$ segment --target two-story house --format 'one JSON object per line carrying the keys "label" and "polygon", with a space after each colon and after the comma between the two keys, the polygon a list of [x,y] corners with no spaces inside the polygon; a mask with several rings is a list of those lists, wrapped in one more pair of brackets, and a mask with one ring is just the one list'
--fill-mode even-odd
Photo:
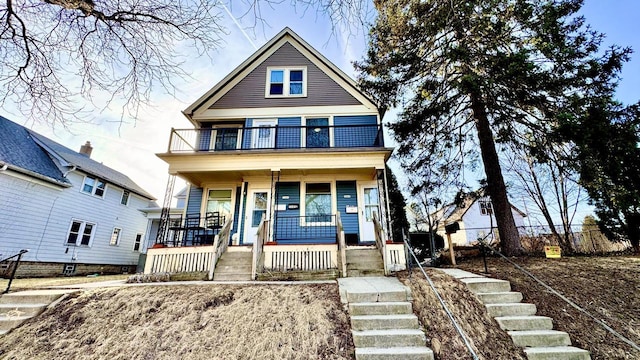
{"label": "two-story house", "polygon": [[[217,255],[199,270],[211,269],[211,276],[222,253],[245,252],[247,259],[253,256],[252,273],[239,269],[244,275],[236,278],[253,278],[263,272],[320,271],[332,270],[345,277],[350,249],[353,257],[362,256],[367,249],[383,258],[377,262],[380,268],[398,268],[403,246],[385,246],[390,230],[387,190],[385,182],[385,164],[394,149],[384,146],[381,112],[377,105],[358,89],[354,81],[291,30],[286,27],[182,113],[195,125],[193,129],[172,129],[169,148],[158,156],[169,164],[170,175],[182,177],[189,185],[182,227],[168,226],[165,238],[159,242],[171,246],[202,245],[204,251],[217,251]],[[145,272],[168,270],[176,271],[195,268],[176,263],[175,256],[172,265],[153,258],[150,250]],[[176,252],[180,249],[155,249],[155,254]],[[212,244],[225,249],[206,250]],[[354,251],[363,248],[359,255]]]}
{"label": "two-story house", "polygon": [[[47,276],[98,273],[134,272],[144,243],[147,220],[145,214],[138,209],[147,208],[154,198],[126,176],[90,158],[92,148],[88,142],[77,152],[63,146],[33,131],[0,116],[0,261],[24,249],[29,250],[23,257],[17,272],[17,276]],[[0,275],[11,268],[11,262],[1,262]]]}

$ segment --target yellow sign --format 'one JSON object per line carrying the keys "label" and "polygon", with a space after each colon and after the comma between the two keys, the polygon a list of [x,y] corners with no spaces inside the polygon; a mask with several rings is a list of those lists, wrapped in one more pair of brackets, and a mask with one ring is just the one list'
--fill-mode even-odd
{"label": "yellow sign", "polygon": [[545,246],[544,248],[546,256],[546,258],[561,258],[561,250],[559,246]]}

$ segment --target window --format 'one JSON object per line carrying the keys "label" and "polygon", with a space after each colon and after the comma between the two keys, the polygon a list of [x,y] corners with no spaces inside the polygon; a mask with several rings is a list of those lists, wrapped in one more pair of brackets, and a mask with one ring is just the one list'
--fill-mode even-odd
{"label": "window", "polygon": [[83,183],[82,192],[94,195],[99,197],[103,197],[104,195],[106,184],[103,180],[89,176],[86,176]]}
{"label": "window", "polygon": [[305,219],[307,223],[327,222],[331,222],[331,213],[332,209],[331,198],[331,183],[307,183],[305,189]]}
{"label": "window", "polygon": [[482,215],[491,215],[492,213],[492,205],[490,200],[481,200],[480,202],[479,200],[480,211]]}
{"label": "window", "polygon": [[113,230],[109,244],[109,245],[113,246],[117,246],[119,244],[120,236],[122,229],[118,228],[114,228]]}
{"label": "window", "polygon": [[130,192],[127,190],[123,190],[123,193],[121,199],[121,204],[124,205],[128,205],[129,198],[130,196]]}
{"label": "window", "polygon": [[267,85],[265,93],[265,97],[302,97],[306,96],[306,68],[302,67],[298,67],[294,68],[268,68],[267,73]]}
{"label": "window", "polygon": [[231,212],[232,207],[231,206],[232,190],[209,190],[208,193],[207,205],[206,212],[218,212],[220,215],[225,217],[225,220],[229,219]]}
{"label": "window", "polygon": [[84,246],[89,246],[93,237],[95,228],[95,224],[84,221],[78,220],[72,220],[72,222],[68,234],[66,243],[67,245]]}
{"label": "window", "polygon": [[141,244],[142,238],[142,234],[138,233],[135,238],[134,244],[133,251],[140,251]]}
{"label": "window", "polygon": [[238,144],[239,132],[239,128],[215,128],[215,132],[213,148],[215,151],[226,150],[234,150],[239,148]]}

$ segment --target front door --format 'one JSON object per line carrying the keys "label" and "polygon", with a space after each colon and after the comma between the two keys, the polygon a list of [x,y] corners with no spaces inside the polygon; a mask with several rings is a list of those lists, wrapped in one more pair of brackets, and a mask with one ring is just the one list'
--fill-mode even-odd
{"label": "front door", "polygon": [[375,241],[375,233],[373,219],[375,217],[380,221],[379,191],[376,183],[369,184],[362,184],[360,187],[360,218],[360,242],[370,242]]}
{"label": "front door", "polygon": [[261,220],[263,216],[268,219],[269,215],[269,207],[270,203],[269,198],[269,189],[251,189],[248,193],[246,214],[245,215],[245,234],[243,244],[250,244],[254,243]]}
{"label": "front door", "polygon": [[275,148],[275,140],[277,120],[275,119],[265,119],[261,120],[253,120],[252,139],[252,149],[270,149]]}

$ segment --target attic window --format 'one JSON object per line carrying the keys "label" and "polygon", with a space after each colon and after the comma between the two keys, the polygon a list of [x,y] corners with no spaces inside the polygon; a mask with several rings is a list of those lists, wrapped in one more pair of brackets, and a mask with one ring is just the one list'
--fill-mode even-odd
{"label": "attic window", "polygon": [[482,215],[490,215],[493,213],[492,208],[491,201],[489,200],[481,200],[480,202],[479,200],[480,211]]}
{"label": "attic window", "polygon": [[84,180],[83,185],[81,190],[85,193],[94,195],[98,197],[103,197],[105,192],[106,184],[103,180],[89,176],[86,176]]}
{"label": "attic window", "polygon": [[265,92],[265,97],[306,97],[306,67],[296,67],[294,68],[267,68],[267,81]]}

